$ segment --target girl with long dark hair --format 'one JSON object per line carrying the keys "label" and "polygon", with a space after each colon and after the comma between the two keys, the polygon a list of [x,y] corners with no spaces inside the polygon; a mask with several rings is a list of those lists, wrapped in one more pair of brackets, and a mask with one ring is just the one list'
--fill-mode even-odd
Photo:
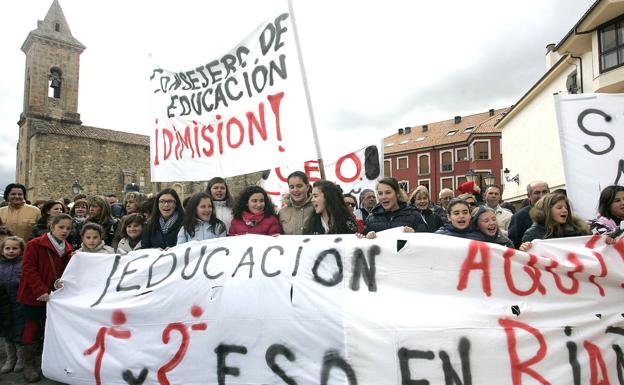
{"label": "girl with long dark hair", "polygon": [[177,193],[174,189],[168,188],[159,192],[155,199],[155,203],[150,218],[145,229],[142,234],[141,245],[142,249],[153,248],[165,249],[175,246],[177,242],[177,235],[182,223],[184,214],[181,201]]}
{"label": "girl with long dark hair", "polygon": [[282,233],[282,229],[272,203],[269,197],[264,189],[258,186],[248,186],[240,196],[233,210],[233,219],[227,235],[259,234],[264,235],[276,235]]}
{"label": "girl with long dark hair", "polygon": [[177,244],[185,243],[194,240],[202,240],[220,237],[225,237],[227,232],[225,224],[216,217],[211,196],[208,193],[200,192],[193,195],[190,199],[188,203],[182,227],[178,233]]}
{"label": "girl with long dark hair", "polygon": [[348,234],[357,233],[358,227],[356,222],[351,212],[345,203],[340,187],[330,181],[322,180],[314,183],[312,191],[312,205],[314,209],[314,213],[307,222],[304,234],[314,235],[317,234]]}

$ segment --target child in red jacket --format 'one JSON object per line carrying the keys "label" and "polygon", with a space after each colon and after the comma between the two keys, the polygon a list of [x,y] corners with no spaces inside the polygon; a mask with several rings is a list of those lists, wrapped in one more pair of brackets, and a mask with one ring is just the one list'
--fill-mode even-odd
{"label": "child in red jacket", "polygon": [[61,287],[59,280],[68,262],[73,251],[72,247],[66,240],[72,229],[72,218],[66,214],[59,214],[51,219],[49,227],[50,231],[43,235],[33,239],[27,244],[22,261],[22,277],[18,288],[17,301],[24,304],[24,313],[25,319],[24,332],[22,337],[24,364],[24,377],[27,382],[34,382],[39,380],[39,375],[35,367],[33,346],[40,331],[45,323],[46,309],[45,305],[49,298],[50,292]]}

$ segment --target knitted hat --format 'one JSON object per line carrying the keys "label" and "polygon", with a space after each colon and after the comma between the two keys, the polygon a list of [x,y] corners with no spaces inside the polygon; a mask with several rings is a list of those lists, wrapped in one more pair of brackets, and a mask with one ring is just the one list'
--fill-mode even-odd
{"label": "knitted hat", "polygon": [[468,193],[478,195],[480,194],[480,187],[475,185],[475,182],[471,181],[469,181],[462,184],[458,187],[458,190],[463,193]]}

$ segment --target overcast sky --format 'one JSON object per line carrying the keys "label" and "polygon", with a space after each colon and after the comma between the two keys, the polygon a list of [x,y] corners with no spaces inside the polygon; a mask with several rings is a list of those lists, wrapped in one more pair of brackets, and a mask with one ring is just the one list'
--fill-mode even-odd
{"label": "overcast sky", "polygon": [[[508,106],[516,102],[545,72],[545,48],[548,43],[558,43],[590,6],[594,0],[480,0],[398,1],[326,0],[306,1],[292,0],[316,119],[322,143],[333,143],[328,149],[338,149],[336,138],[347,138],[351,147],[392,134],[398,127],[413,126]],[[285,0],[249,0],[103,1],[59,0],[74,37],[87,47],[81,56],[79,110],[83,124],[149,135],[148,88],[149,65],[148,54],[153,54],[154,63],[171,70],[189,69],[220,56],[246,37],[263,20],[274,17],[280,8],[287,10]],[[46,14],[53,0],[22,0],[2,3],[3,21],[0,25],[0,50],[3,54],[0,83],[0,188],[14,180],[19,115],[22,111],[23,83],[25,57],[20,48],[27,35]]]}

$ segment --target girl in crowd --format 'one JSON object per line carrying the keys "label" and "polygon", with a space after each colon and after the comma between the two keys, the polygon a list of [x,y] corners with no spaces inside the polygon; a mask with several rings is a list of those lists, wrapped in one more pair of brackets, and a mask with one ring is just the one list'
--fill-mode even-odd
{"label": "girl in crowd", "polygon": [[313,215],[308,220],[305,227],[304,234],[308,235],[325,234],[354,234],[358,232],[358,227],[352,212],[345,203],[342,194],[342,190],[334,183],[326,180],[322,180],[314,183],[312,191],[312,198],[311,200],[314,211]]}
{"label": "girl in crowd", "polygon": [[213,210],[215,211],[217,218],[221,220],[225,224],[227,229],[229,230],[233,217],[233,199],[225,180],[220,177],[214,177],[208,182],[206,192],[211,195],[213,203]]}
{"label": "girl in crowd", "polygon": [[443,219],[434,212],[431,203],[428,192],[424,186],[418,186],[411,195],[409,201],[421,214],[427,227],[427,231],[432,233],[436,231],[445,224],[444,223]]}
{"label": "girl in crowd", "polygon": [[51,291],[62,287],[59,280],[68,262],[73,251],[72,247],[66,240],[72,229],[72,218],[66,214],[59,214],[51,219],[49,232],[28,242],[24,253],[22,265],[22,276],[18,290],[17,301],[23,305],[25,322],[22,339],[24,364],[24,377],[27,382],[37,382],[40,378],[38,371],[35,367],[34,354],[34,345],[45,321],[46,305]]}
{"label": "girl in crowd", "polygon": [[598,217],[594,220],[589,221],[592,233],[597,234],[603,234],[611,236],[615,239],[624,229],[623,225],[624,215],[624,186],[612,185],[603,189],[599,198]]}
{"label": "girl in crowd", "polygon": [[121,229],[121,238],[118,243],[116,249],[116,253],[123,255],[128,253],[131,251],[141,249],[141,238],[145,221],[143,216],[137,213],[128,215],[123,219],[120,227]]}
{"label": "girl in crowd", "polygon": [[109,204],[102,196],[93,196],[88,199],[89,209],[89,216],[86,222],[91,222],[99,224],[103,228],[104,234],[103,238],[106,245],[111,246],[112,244],[116,221],[111,217],[111,209]]}
{"label": "girl in crowd", "polygon": [[110,246],[106,245],[103,239],[104,232],[102,227],[95,223],[90,222],[84,225],[81,230],[81,237],[82,241],[81,248],[76,251],[79,251],[93,253],[99,253],[114,254],[114,249]]}
{"label": "girl in crowd", "polygon": [[522,238],[522,243],[519,249],[522,251],[528,251],[532,246],[532,241],[536,239],[544,239],[569,237],[589,234],[589,229],[587,225],[584,221],[572,214],[569,203],[566,196],[560,193],[552,193],[544,196],[531,208],[530,215],[533,222],[532,226],[525,232]]}
{"label": "girl in crowd", "polygon": [[183,225],[180,229],[177,236],[177,244],[185,243],[194,240],[198,241],[220,237],[225,237],[227,232],[225,224],[217,218],[213,207],[213,203],[209,193],[200,192],[193,195],[188,203],[185,216],[183,221]]}
{"label": "girl in crowd", "polygon": [[21,346],[21,338],[23,333],[24,321],[22,305],[16,302],[19,284],[22,273],[22,257],[25,247],[25,243],[21,238],[14,236],[10,236],[3,241],[0,248],[2,251],[2,258],[0,258],[0,282],[6,287],[9,299],[10,310],[9,314],[10,318],[8,324],[11,326],[3,332],[6,354],[6,360],[0,371],[2,373],[7,373],[12,371],[19,372],[23,370],[23,360]]}
{"label": "girl in crowd", "polygon": [[142,205],[146,198],[146,195],[140,192],[130,191],[125,194],[124,199],[124,206],[126,215],[134,214],[139,212]]}
{"label": "girl in crowd", "polygon": [[364,230],[364,221],[361,219],[357,217],[356,212],[358,208],[357,205],[357,199],[352,194],[348,193],[344,194],[343,195],[343,199],[348,208],[356,222],[358,227],[358,229],[357,233],[361,234]]}
{"label": "girl in crowd", "polygon": [[282,232],[279,220],[275,213],[274,207],[265,190],[258,186],[248,186],[240,196],[234,208],[233,213],[234,218],[232,220],[228,235],[256,234],[269,235],[276,235]]}
{"label": "girl in crowd", "polygon": [[513,249],[513,242],[501,233],[497,223],[496,212],[491,208],[485,205],[473,209],[472,214],[472,223],[475,229],[477,229],[484,237],[486,242],[499,244]]}
{"label": "girl in crowd", "polygon": [[64,212],[64,206],[61,202],[53,200],[49,200],[44,203],[41,211],[42,215],[38,222],[33,226],[31,238],[35,238],[44,234],[48,231],[50,218]]}
{"label": "girl in crowd", "polygon": [[450,201],[447,210],[449,223],[438,229],[435,233],[445,235],[483,241],[485,237],[478,231],[474,229],[471,225],[470,204],[464,200],[456,198]]}
{"label": "girl in crowd", "polygon": [[174,189],[168,188],[159,192],[155,198],[155,204],[151,214],[150,219],[147,223],[147,228],[142,232],[141,248],[145,249],[150,248],[159,248],[163,250],[176,245],[178,232],[182,224],[184,214],[181,201],[177,193]]}
{"label": "girl in crowd", "polygon": [[77,249],[79,248],[82,241],[81,240],[80,232],[87,218],[88,212],[88,203],[86,198],[80,198],[75,200],[70,212],[73,219],[73,230],[68,238],[68,242],[72,245],[72,248]]}
{"label": "girl in crowd", "polygon": [[288,197],[284,199],[286,206],[280,209],[279,214],[280,222],[285,235],[303,235],[304,227],[313,212],[311,200],[311,187],[308,178],[305,173],[299,171],[295,171],[288,176],[288,180],[289,193]]}
{"label": "girl in crowd", "polygon": [[397,227],[403,227],[403,232],[427,232],[427,227],[421,214],[412,206],[407,204],[407,198],[405,193],[399,186],[398,182],[394,178],[388,177],[380,180],[377,186],[377,193],[378,203],[367,218],[364,231],[366,238],[372,239],[376,237],[376,232]]}

